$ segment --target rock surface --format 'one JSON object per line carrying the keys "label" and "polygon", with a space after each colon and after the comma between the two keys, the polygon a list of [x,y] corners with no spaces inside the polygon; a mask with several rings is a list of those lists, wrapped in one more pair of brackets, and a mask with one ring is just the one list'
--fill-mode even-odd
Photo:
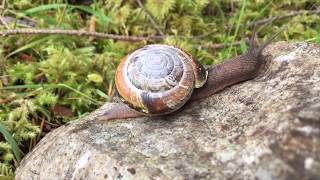
{"label": "rock surface", "polygon": [[16,180],[29,179],[177,179],[260,179],[264,180],[279,179],[320,179],[320,47],[312,44],[279,42],[268,47],[265,51],[267,62],[265,67],[257,78],[228,88],[204,100],[190,104],[177,114],[154,118],[146,117],[127,120],[118,120],[107,122],[100,122],[95,119],[103,110],[111,108],[114,104],[108,103],[92,114],[68,125],[59,128],[49,134],[37,145],[35,149],[24,158],[16,173]]}

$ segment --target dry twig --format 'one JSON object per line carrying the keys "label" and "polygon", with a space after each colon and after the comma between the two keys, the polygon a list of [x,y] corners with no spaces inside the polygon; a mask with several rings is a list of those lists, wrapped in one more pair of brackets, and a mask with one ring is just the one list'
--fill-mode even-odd
{"label": "dry twig", "polygon": [[299,15],[303,15],[318,14],[320,13],[320,9],[316,9],[318,10],[302,11],[294,11],[290,13],[289,13],[286,15],[279,16],[275,16],[268,18],[256,21],[257,22],[253,22],[246,24],[250,27],[252,27],[256,25],[256,26],[260,26],[264,24],[270,23],[277,20],[285,19],[291,17],[297,16]]}
{"label": "dry twig", "polygon": [[[0,36],[4,36],[3,37],[11,35],[23,35],[21,34],[34,35],[44,34],[53,35],[65,35],[84,36],[88,36],[100,38],[108,38],[116,40],[125,41],[146,41],[150,40],[157,41],[161,41],[167,37],[165,36],[127,36],[111,34],[98,32],[93,32],[82,30],[73,30],[51,29],[41,29],[29,28],[26,28],[22,29],[12,29],[0,31]],[[216,44],[212,44],[200,45],[205,48],[216,49],[221,49],[228,46],[232,45],[235,46],[240,45],[240,41],[239,41],[229,44],[222,43]]]}
{"label": "dry twig", "polygon": [[[18,35],[26,34],[29,35],[45,35],[43,34],[52,35],[62,35],[83,36],[87,36],[99,38],[108,38],[116,40],[125,41],[146,41],[150,40],[155,41],[161,41],[165,39],[167,37],[162,35],[158,36],[128,36],[112,34],[91,31],[79,30],[74,30],[52,29],[43,29],[29,28],[25,28],[23,29],[11,29],[0,31],[0,36]],[[241,41],[237,41],[236,42],[225,44],[227,43],[208,44],[202,45],[200,46],[204,48],[217,49],[221,49],[230,46],[239,46],[241,43]],[[192,37],[189,38],[199,38],[196,36]],[[181,38],[186,38],[182,36]],[[247,43],[247,38],[246,41]]]}
{"label": "dry twig", "polygon": [[38,34],[57,35],[55,34],[64,35],[85,36],[91,36],[101,38],[108,38],[116,40],[125,41],[145,41],[149,40],[160,41],[164,39],[164,37],[162,36],[145,36],[147,37],[139,36],[127,36],[111,34],[104,33],[98,32],[91,32],[83,30],[73,30],[53,29],[41,29],[29,28],[26,28],[22,29],[12,29],[1,31],[0,32],[0,36],[16,35],[23,34],[33,35],[34,34]]}

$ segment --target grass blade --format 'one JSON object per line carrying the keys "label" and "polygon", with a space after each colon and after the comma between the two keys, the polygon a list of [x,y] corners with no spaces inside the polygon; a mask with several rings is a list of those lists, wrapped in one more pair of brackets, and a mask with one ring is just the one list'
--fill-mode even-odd
{"label": "grass blade", "polygon": [[48,5],[43,5],[28,9],[23,12],[27,15],[29,15],[41,12],[46,11],[53,9],[57,9],[67,7],[65,6],[69,6],[66,4],[46,4]]}
{"label": "grass blade", "polygon": [[247,44],[246,43],[244,39],[243,38],[240,42],[240,49],[242,54],[246,53],[248,50]]}
{"label": "grass blade", "polygon": [[12,136],[1,123],[0,125],[0,132],[4,137],[9,144],[10,144],[14,155],[17,161],[19,162],[21,161],[20,150],[16,142]]}
{"label": "grass blade", "polygon": [[96,17],[98,17],[96,18],[102,22],[102,23],[111,22],[111,18],[103,14],[103,12],[95,10],[94,10],[91,8],[84,6],[72,6],[72,7],[85,12],[89,14],[91,14],[95,16]]}
{"label": "grass blade", "polygon": [[[232,37],[232,42],[234,42],[237,36],[240,26],[242,20],[244,16],[244,12],[246,7],[246,0],[242,0],[241,3],[241,8],[239,14],[238,21],[237,19],[234,35]],[[233,46],[234,45],[231,45],[228,50],[228,54],[230,54],[232,50]]]}
{"label": "grass blade", "polygon": [[26,15],[30,15],[33,14],[50,10],[55,9],[63,8],[67,7],[70,9],[77,9],[92,15],[96,16],[98,20],[100,20],[102,23],[111,22],[111,18],[107,16],[102,12],[101,11],[93,10],[92,8],[84,6],[79,6],[64,4],[50,4],[46,5],[43,5],[25,10],[24,12]]}
{"label": "grass blade", "polygon": [[27,44],[17,49],[6,56],[6,58],[7,58],[13,55],[23,51],[37,45],[47,41],[51,38],[53,37],[45,37],[43,38],[42,38]]}

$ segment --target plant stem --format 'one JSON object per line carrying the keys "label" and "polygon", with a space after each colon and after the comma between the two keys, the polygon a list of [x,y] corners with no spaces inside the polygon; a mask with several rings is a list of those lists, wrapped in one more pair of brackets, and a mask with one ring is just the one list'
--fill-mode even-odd
{"label": "plant stem", "polygon": [[24,34],[32,35],[35,34],[42,34],[53,35],[57,34],[62,35],[86,36],[91,36],[101,38],[108,38],[116,40],[125,41],[146,41],[150,40],[159,41],[163,40],[165,38],[162,36],[127,36],[112,34],[97,32],[91,32],[83,30],[73,30],[53,29],[41,29],[29,28],[26,28],[22,29],[12,29],[1,31],[0,32],[0,36],[4,36]]}

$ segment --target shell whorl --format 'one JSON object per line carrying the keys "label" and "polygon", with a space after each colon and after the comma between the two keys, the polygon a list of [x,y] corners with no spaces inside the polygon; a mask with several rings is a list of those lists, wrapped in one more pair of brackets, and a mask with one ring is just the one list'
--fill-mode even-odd
{"label": "shell whorl", "polygon": [[133,85],[140,89],[153,92],[162,92],[168,90],[172,88],[178,84],[183,74],[183,63],[180,59],[178,52],[174,49],[161,46],[155,48],[145,47],[137,51],[130,56],[131,60],[128,62],[127,71],[127,75]]}
{"label": "shell whorl", "polygon": [[195,86],[198,87],[202,86],[206,81],[207,75],[206,71],[199,62],[195,60],[189,55],[180,49],[172,46],[164,45],[148,45],[135,51],[121,60],[116,72],[116,87],[123,101],[131,107],[140,112],[145,113],[158,115],[172,112],[183,106],[190,97]]}

